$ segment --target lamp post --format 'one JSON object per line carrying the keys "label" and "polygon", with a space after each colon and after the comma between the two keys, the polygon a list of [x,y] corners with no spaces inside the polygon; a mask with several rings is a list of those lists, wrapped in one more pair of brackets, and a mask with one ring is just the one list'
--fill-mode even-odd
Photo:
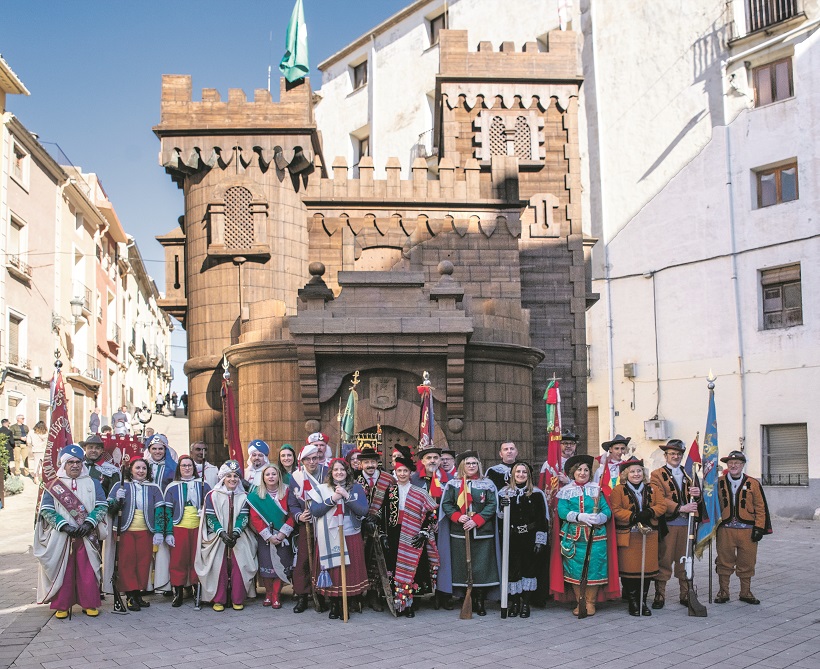
{"label": "lamp post", "polygon": [[75,297],[74,299],[70,300],[71,314],[75,325],[77,324],[82,314],[84,303],[83,299],[79,297]]}

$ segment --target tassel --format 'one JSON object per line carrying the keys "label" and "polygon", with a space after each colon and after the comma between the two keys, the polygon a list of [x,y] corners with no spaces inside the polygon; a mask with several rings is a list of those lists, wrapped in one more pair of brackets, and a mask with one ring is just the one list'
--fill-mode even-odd
{"label": "tassel", "polygon": [[325,568],[322,568],[317,580],[316,584],[317,588],[323,589],[327,589],[332,587],[332,582],[328,572]]}

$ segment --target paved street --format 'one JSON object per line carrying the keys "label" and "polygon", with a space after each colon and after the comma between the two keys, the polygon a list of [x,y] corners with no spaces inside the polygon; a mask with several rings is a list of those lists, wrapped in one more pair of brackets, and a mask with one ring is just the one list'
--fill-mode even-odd
{"label": "paved street", "polygon": [[[754,592],[764,602],[758,607],[737,602],[737,581],[733,581],[732,601],[725,605],[710,605],[707,619],[688,618],[685,609],[672,600],[666,609],[642,620],[628,616],[622,603],[604,605],[593,618],[578,622],[563,605],[535,611],[529,620],[501,620],[496,608],[485,617],[461,622],[456,611],[434,611],[426,605],[413,620],[393,619],[386,613],[354,614],[348,625],[311,612],[295,616],[288,606],[276,612],[262,607],[259,599],[241,612],[216,613],[208,608],[196,613],[188,601],[181,610],[171,609],[169,600],[153,596],[151,609],[121,617],[111,613],[111,601],[104,602],[102,616],[92,621],[76,611],[72,621],[57,621],[46,607],[33,605],[36,568],[29,546],[35,490],[29,485],[23,495],[9,498],[8,508],[0,512],[3,541],[0,548],[0,668],[55,669],[62,667],[156,668],[184,664],[202,669],[213,667],[357,667],[372,668],[397,665],[415,669],[513,664],[517,667],[612,668],[643,666],[660,668],[684,664],[688,667],[794,667],[813,669],[820,666],[820,571],[814,565],[815,548],[820,542],[820,522],[779,520],[775,521],[775,534],[762,540]],[[708,584],[701,561],[698,581],[702,601],[706,604]]]}

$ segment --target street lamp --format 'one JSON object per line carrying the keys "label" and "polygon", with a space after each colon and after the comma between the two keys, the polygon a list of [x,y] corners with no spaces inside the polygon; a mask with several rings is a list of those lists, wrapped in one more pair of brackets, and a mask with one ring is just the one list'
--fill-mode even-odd
{"label": "street lamp", "polygon": [[75,297],[74,299],[70,300],[71,313],[73,318],[74,324],[77,324],[82,314],[84,303],[83,299],[79,297]]}

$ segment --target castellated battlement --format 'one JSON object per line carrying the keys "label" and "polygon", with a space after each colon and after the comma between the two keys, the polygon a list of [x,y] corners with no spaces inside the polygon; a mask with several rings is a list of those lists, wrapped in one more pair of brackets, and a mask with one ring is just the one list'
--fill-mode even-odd
{"label": "castellated battlement", "polygon": [[469,79],[486,79],[498,82],[512,80],[543,81],[548,80],[579,81],[583,78],[578,42],[578,34],[572,31],[554,30],[548,33],[548,51],[540,51],[537,42],[527,42],[521,51],[516,51],[513,42],[503,42],[499,50],[495,50],[490,42],[482,41],[474,52],[469,49],[468,32],[464,30],[445,30],[440,32],[440,71],[442,76]]}
{"label": "castellated battlement", "polygon": [[284,79],[280,79],[280,100],[274,103],[268,89],[255,89],[253,101],[249,101],[244,91],[236,88],[229,89],[227,101],[223,101],[218,91],[210,88],[203,89],[201,102],[192,99],[192,79],[190,75],[163,75],[162,79],[160,123],[153,129],[159,138],[182,131],[249,130],[275,129],[279,132],[296,129],[310,129],[315,128],[311,98],[312,94],[308,78],[296,85],[288,84]]}

